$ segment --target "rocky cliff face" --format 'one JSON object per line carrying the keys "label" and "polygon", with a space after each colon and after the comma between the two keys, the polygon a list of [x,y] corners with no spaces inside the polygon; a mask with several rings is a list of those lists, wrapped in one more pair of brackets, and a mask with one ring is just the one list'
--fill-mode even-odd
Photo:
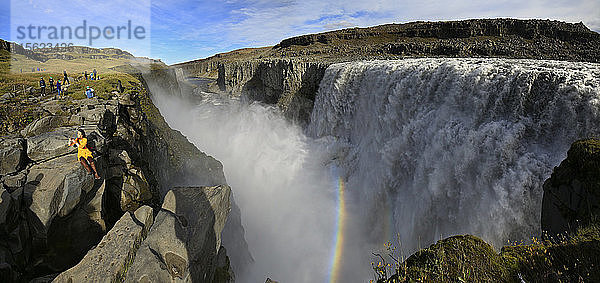
{"label": "rocky cliff face", "polygon": [[542,20],[492,19],[474,19],[472,20],[437,22],[413,22],[405,24],[390,24],[367,28],[353,28],[317,34],[313,34],[294,37],[282,41],[274,48],[283,48],[295,45],[305,46],[319,42],[325,44],[339,40],[345,40],[360,39],[385,35],[394,35],[400,37],[445,39],[458,38],[465,38],[481,36],[516,36],[531,40],[542,37],[554,38],[568,43],[585,43],[599,39],[599,35],[591,31],[581,23],[573,24],[558,21]]}
{"label": "rocky cliff face", "polygon": [[292,60],[273,59],[269,60],[254,60],[246,62],[233,62],[226,64],[218,64],[218,78],[217,82],[220,90],[232,96],[239,96],[243,95],[252,101],[259,101],[269,104],[277,104],[288,117],[304,123],[308,121],[312,110],[315,95],[328,64],[319,62],[303,62]]}
{"label": "rocky cliff face", "polygon": [[543,234],[550,237],[571,234],[581,227],[585,227],[600,217],[600,139],[587,139],[574,142],[568,152],[568,156],[559,166],[555,168],[551,176],[544,184],[544,192],[542,206],[541,222]]}
{"label": "rocky cliff face", "polygon": [[[245,238],[240,209],[236,205],[232,192],[231,201],[232,211],[227,220],[223,229],[223,243],[230,251],[231,262],[233,269],[236,273],[243,273],[254,261],[249,251]],[[222,167],[216,168],[208,166],[206,162],[199,162],[194,160],[205,160],[203,159],[193,159],[189,162],[178,163],[161,169],[164,174],[180,177],[166,183],[168,185],[176,184],[179,186],[191,186],[193,183],[210,185],[212,183],[224,182],[224,176],[221,180],[222,173]],[[194,86],[178,79],[182,78],[172,69],[157,69],[143,75],[143,79],[148,89],[152,92],[152,96],[179,97],[186,99],[190,99],[190,103],[194,103],[192,95]],[[184,148],[178,151],[184,153],[177,158],[184,159],[190,154],[185,152],[193,152],[197,151],[196,147],[186,141]],[[219,268],[220,271],[215,278],[219,280],[233,277],[228,274],[227,269]],[[220,266],[229,259],[220,252]],[[143,104],[156,109],[149,99]],[[159,117],[162,127],[168,127],[162,117]],[[181,168],[176,172],[168,173],[175,168]],[[211,172],[220,172],[221,175],[215,175]],[[157,143],[163,142],[162,139],[156,139]],[[181,135],[178,131],[174,131],[177,135]],[[156,162],[164,162],[164,160],[156,160]],[[154,110],[150,113],[157,113]],[[235,191],[234,187],[231,191]]]}
{"label": "rocky cliff face", "polygon": [[[96,149],[98,170],[108,181],[114,177],[109,172],[107,162],[109,143],[96,127],[100,122],[99,118],[108,113],[116,113],[118,101],[94,102],[86,100],[77,102],[65,108],[73,119],[80,118],[78,126],[67,122],[56,128],[52,127],[51,119],[39,120],[31,127],[24,130],[22,134],[26,139],[15,135],[4,138],[3,151],[6,156],[12,156],[4,170],[0,172],[3,194],[10,197],[3,200],[2,205],[8,207],[0,229],[3,251],[1,276],[5,281],[22,280],[57,272],[76,263],[85,252],[99,240],[111,224],[105,215],[110,205],[105,205],[103,199],[109,195],[113,187],[107,187],[108,182],[94,180],[76,160],[74,149],[67,147],[68,138],[73,136],[77,127],[87,130],[90,147]],[[50,114],[55,107],[61,108],[55,101],[45,101],[39,106],[47,110],[48,116],[58,116]],[[135,202],[134,198],[124,197],[123,202]],[[50,131],[34,135],[44,128]]]}
{"label": "rocky cliff face", "polygon": [[[157,177],[160,188],[159,192],[162,198],[173,186],[210,186],[226,184],[224,173],[220,162],[200,151],[192,144],[178,131],[172,130],[164,120],[159,111],[152,102],[150,92],[145,95],[141,96],[139,101],[142,111],[149,122],[143,143],[144,147],[140,152],[144,153],[150,164],[155,164],[154,173]],[[173,73],[167,70],[157,70],[143,76],[144,89],[152,89],[157,85],[164,86],[160,89],[168,90],[170,95],[181,95],[181,88]],[[133,116],[138,116],[142,113],[134,113]]]}
{"label": "rocky cliff face", "polygon": [[382,59],[400,59],[410,57],[492,57],[542,59],[600,62],[600,34],[589,30],[582,24],[572,24],[564,22],[541,20],[487,19],[445,22],[416,22],[404,24],[391,24],[366,28],[353,28],[317,34],[304,35],[283,40],[277,46],[252,49],[241,49],[204,59],[178,64],[171,67],[180,69],[188,76],[213,78],[218,81],[210,90],[236,96],[244,96],[250,99],[277,105],[291,118],[302,124],[308,123],[318,85],[328,64],[348,61]]}
{"label": "rocky cliff face", "polygon": [[[82,263],[56,281],[74,282],[78,278],[86,281],[96,278],[110,281],[125,277],[127,268],[137,258],[136,251],[144,242],[153,222],[162,222],[153,218],[151,207],[159,208],[163,198],[176,185],[198,186],[217,185],[222,189],[188,189],[194,196],[207,198],[206,205],[188,206],[179,211],[179,201],[171,201],[175,206],[170,213],[188,215],[187,223],[182,224],[184,234],[165,231],[183,247],[194,246],[195,253],[204,255],[211,264],[204,267],[203,274],[213,275],[217,267],[229,271],[229,266],[219,266],[220,234],[230,209],[229,193],[220,162],[199,151],[181,133],[171,130],[154,106],[144,85],[138,84],[135,88],[114,96],[112,100],[92,99],[62,101],[42,99],[38,103],[44,115],[20,132],[0,139],[0,282],[26,281],[41,276],[44,281],[51,280],[61,272],[77,264],[86,254],[96,265]],[[88,144],[96,158],[96,166],[102,178],[95,181],[76,160],[76,150],[67,146],[68,138],[74,136],[77,128],[85,129],[88,136]],[[189,266],[198,259],[177,249],[169,257],[189,258]],[[114,238],[125,237],[126,245],[121,247],[115,242]],[[111,268],[98,266],[101,262],[111,264]],[[130,233],[128,237],[122,234],[126,229]],[[100,269],[109,272],[100,276]],[[99,243],[104,236],[105,244]],[[105,258],[99,263],[95,259]],[[151,260],[165,260],[160,257]],[[212,202],[216,197],[218,204]]]}

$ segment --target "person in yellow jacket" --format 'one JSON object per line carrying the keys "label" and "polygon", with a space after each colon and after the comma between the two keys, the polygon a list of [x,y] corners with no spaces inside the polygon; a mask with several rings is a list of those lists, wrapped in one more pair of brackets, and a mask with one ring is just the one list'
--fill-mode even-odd
{"label": "person in yellow jacket", "polygon": [[85,133],[82,129],[77,129],[77,138],[75,139],[69,138],[70,146],[76,146],[78,149],[77,158],[83,166],[89,173],[94,175],[95,179],[101,179],[97,172],[94,160],[92,153],[87,146],[87,139]]}

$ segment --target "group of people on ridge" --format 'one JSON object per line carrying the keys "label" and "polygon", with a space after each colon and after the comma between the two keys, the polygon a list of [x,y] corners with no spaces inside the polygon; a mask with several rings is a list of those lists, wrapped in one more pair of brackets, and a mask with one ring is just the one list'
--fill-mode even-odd
{"label": "group of people on ridge", "polygon": [[[63,73],[64,77],[62,83],[61,80],[57,80],[54,84],[54,80],[51,76],[48,81],[50,86],[50,93],[55,92],[54,88],[56,87],[56,90],[59,97],[63,94],[63,85],[65,85],[70,84],[70,83],[66,70],[64,70]],[[46,94],[46,83],[43,76],[42,78],[41,76],[39,83],[41,96],[45,96]]]}
{"label": "group of people on ridge", "polygon": [[[89,74],[89,79],[92,80],[97,80],[99,79],[96,69],[95,69],[90,73]],[[84,71],[84,79],[87,80],[88,80],[88,72],[86,71]]]}
{"label": "group of people on ridge", "polygon": [[[53,93],[56,89],[59,99],[64,93],[63,87],[68,84],[70,85],[69,77],[65,69],[63,72],[64,77],[62,81],[57,79],[56,84],[51,76],[48,81],[50,88],[50,93]],[[46,96],[46,83],[43,76],[41,77],[39,83],[41,96]],[[86,86],[85,94],[87,98],[91,98],[95,97],[95,93],[94,89],[89,86]],[[90,80],[97,80],[98,76],[95,68],[91,74],[90,72]],[[84,77],[86,81],[88,78],[88,74],[85,70]]]}

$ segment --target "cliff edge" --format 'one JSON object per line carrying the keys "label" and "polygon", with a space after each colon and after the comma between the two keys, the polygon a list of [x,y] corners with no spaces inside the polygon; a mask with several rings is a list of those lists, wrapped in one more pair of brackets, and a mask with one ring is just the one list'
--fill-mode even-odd
{"label": "cliff edge", "polygon": [[488,57],[600,62],[600,34],[592,31],[580,23],[576,24],[547,20],[487,19],[440,22],[415,22],[403,24],[390,24],[365,28],[353,28],[289,38],[272,47],[242,49],[216,55],[208,58],[172,65],[176,69],[180,69],[186,76],[208,78],[214,80],[209,86],[209,91],[220,92],[230,96],[246,96],[251,100],[278,105],[290,119],[304,125],[308,124],[316,92],[325,70],[330,64],[349,61],[383,59],[399,59],[411,57]]}

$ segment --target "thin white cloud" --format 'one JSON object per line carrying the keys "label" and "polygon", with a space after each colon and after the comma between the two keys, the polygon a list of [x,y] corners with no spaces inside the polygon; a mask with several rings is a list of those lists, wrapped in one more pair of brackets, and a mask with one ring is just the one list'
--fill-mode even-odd
{"label": "thin white cloud", "polygon": [[394,22],[405,22],[417,20],[446,20],[476,18],[486,18],[509,17],[526,19],[530,18],[553,19],[571,22],[578,22],[582,21],[592,29],[598,30],[600,15],[600,1],[594,0],[566,1],[549,1],[545,0],[525,1],[508,0],[502,1],[449,1],[443,2],[431,0],[426,1],[416,0],[403,1],[391,0],[369,1],[340,1],[326,2],[314,0],[288,2],[259,0],[251,2],[253,6],[247,6],[231,12],[244,17],[241,21],[225,24],[225,32],[229,41],[240,44],[268,45],[277,43],[283,38],[304,33],[318,32],[338,27],[361,26],[368,26]]}
{"label": "thin white cloud", "polygon": [[356,25],[348,21],[344,20],[341,21],[333,22],[331,22],[323,25],[323,27],[327,30],[333,30],[351,27],[356,26]]}

